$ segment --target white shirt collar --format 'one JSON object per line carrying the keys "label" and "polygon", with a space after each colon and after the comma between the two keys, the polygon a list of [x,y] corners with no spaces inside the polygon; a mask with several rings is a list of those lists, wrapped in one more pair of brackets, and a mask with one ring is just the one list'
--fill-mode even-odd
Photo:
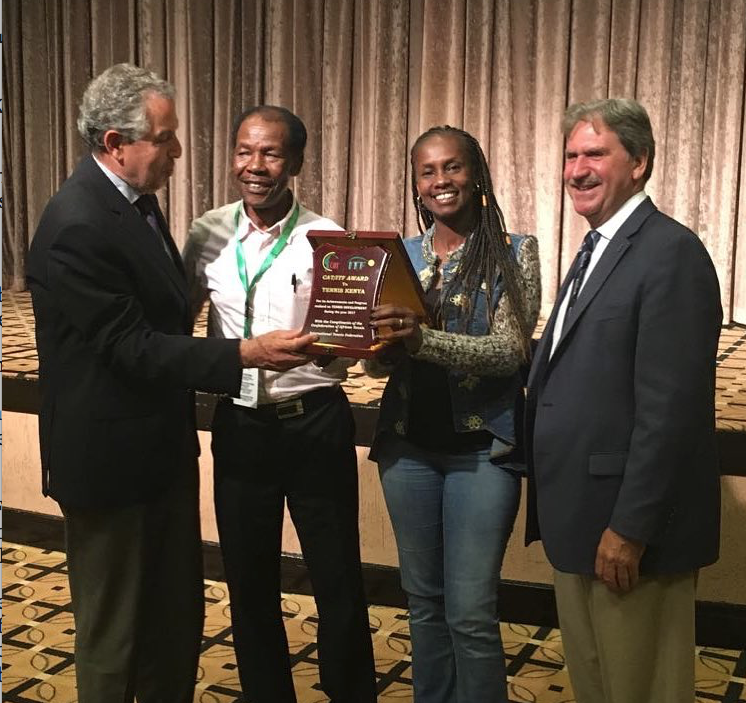
{"label": "white shirt collar", "polygon": [[132,204],[140,197],[141,193],[134,188],[119,176],[113,172],[93,155],[94,161],[104,173],[107,177],[127,200]]}
{"label": "white shirt collar", "polygon": [[281,232],[283,227],[289,220],[296,207],[297,203],[294,193],[291,190],[292,198],[291,206],[284,217],[266,230],[261,228],[247,215],[242,201],[239,201],[239,221],[238,225],[239,239],[243,242],[250,233],[254,231],[268,235],[277,236]]}
{"label": "white shirt collar", "polygon": [[595,229],[603,237],[610,241],[616,233],[632,213],[648,196],[644,189],[631,196],[611,218]]}

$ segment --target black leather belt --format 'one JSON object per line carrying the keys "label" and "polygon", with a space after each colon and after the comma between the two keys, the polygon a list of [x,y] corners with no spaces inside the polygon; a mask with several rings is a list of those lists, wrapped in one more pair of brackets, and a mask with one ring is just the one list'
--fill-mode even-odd
{"label": "black leather belt", "polygon": [[251,408],[235,404],[235,407],[250,412],[277,419],[288,419],[301,416],[327,404],[344,392],[337,385],[315,389],[295,398],[273,403],[261,404],[256,408]]}

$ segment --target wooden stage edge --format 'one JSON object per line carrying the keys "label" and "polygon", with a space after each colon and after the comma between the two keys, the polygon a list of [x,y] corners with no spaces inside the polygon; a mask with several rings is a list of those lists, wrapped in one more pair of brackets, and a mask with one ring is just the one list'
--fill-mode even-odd
{"label": "wooden stage edge", "polygon": [[[38,414],[40,400],[37,378],[16,378],[3,374],[2,401],[2,411]],[[746,432],[735,430],[725,430],[718,428],[716,435],[718,442],[718,447],[721,475],[738,476],[746,476]],[[357,446],[370,447],[375,429],[378,415],[378,407],[354,402],[351,405],[356,427],[356,437],[355,442]],[[197,426],[199,430],[210,431],[212,418],[217,396],[205,393],[197,393]]]}
{"label": "wooden stage edge", "polygon": [[[499,587],[500,616],[503,621],[554,628],[558,627],[554,590],[549,584],[504,580]],[[746,648],[746,605],[705,601],[696,601],[696,641],[698,646],[741,650]],[[40,548],[64,552],[64,530],[62,518],[8,508],[3,509],[3,536],[6,541]],[[363,575],[368,604],[406,608],[406,598],[400,587],[399,570],[394,567],[372,564],[363,564]],[[312,595],[310,580],[302,557],[287,554],[282,557],[281,568],[282,590],[287,593]],[[211,542],[202,542],[206,579],[224,581],[225,577],[219,546]]]}

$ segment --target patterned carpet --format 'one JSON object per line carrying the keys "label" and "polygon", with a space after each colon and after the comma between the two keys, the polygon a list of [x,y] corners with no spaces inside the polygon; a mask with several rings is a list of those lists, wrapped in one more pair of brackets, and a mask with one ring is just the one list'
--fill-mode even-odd
{"label": "patterned carpet", "polygon": [[[72,703],[76,700],[74,678],[73,645],[75,632],[70,606],[64,553],[5,543],[2,551],[3,629],[2,696],[5,703]],[[510,698],[513,703],[570,703],[574,700],[565,668],[558,630],[515,624],[501,624],[508,668]],[[228,597],[224,582],[205,582],[206,621],[195,703],[238,703],[241,699],[232,647]],[[411,703],[410,645],[405,611],[382,607],[369,607],[378,678],[379,702]],[[315,641],[317,621],[312,597],[286,595],[282,603],[293,662],[294,679],[299,703],[322,703],[328,700],[319,688]],[[746,652],[697,648],[697,703],[746,703]]]}

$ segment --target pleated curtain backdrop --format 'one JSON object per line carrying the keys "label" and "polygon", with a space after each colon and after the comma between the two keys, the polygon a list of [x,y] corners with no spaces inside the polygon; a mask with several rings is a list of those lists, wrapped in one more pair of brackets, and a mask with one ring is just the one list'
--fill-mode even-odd
{"label": "pleated curtain backdrop", "polygon": [[410,192],[409,147],[419,133],[436,124],[460,125],[476,135],[488,155],[497,193],[511,231],[537,233],[540,244],[546,314],[586,228],[562,190],[563,140],[559,124],[567,103],[603,97],[636,97],[649,110],[657,143],[656,165],[647,190],[659,207],[698,232],[712,255],[719,274],[726,319],[746,324],[746,123],[744,116],[746,53],[746,0],[212,0],[7,0],[3,4],[4,45],[3,58],[3,283],[14,289],[22,289],[25,254],[43,206],[83,153],[75,127],[78,101],[88,80],[114,62],[129,61],[152,68],[175,84],[184,154],[162,199],[177,243],[183,243],[190,220],[209,208],[236,198],[228,173],[231,119],[244,107],[259,103],[283,104],[301,116],[310,131],[305,164],[294,186],[302,202],[349,228],[394,229],[409,235],[417,232]]}

